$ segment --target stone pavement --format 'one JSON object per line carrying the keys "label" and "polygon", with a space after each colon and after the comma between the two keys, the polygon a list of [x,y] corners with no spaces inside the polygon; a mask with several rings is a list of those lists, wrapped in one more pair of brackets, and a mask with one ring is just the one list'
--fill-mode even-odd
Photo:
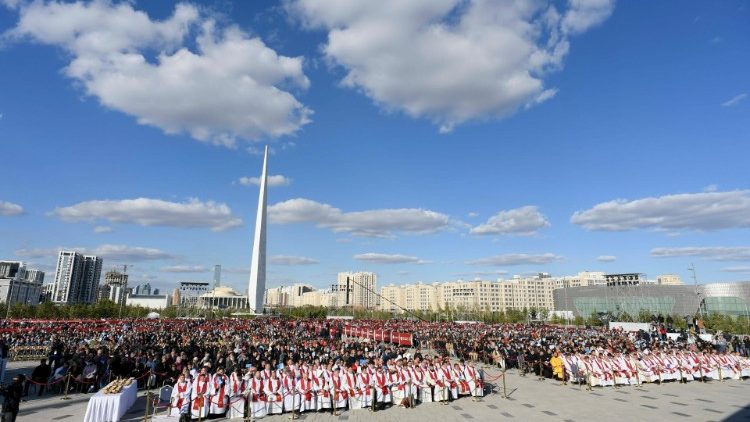
{"label": "stone pavement", "polygon": [[[493,392],[477,403],[468,398],[462,398],[446,406],[435,403],[420,405],[413,409],[393,408],[371,414],[368,410],[347,411],[335,417],[328,413],[303,414],[299,420],[307,422],[322,421],[328,422],[339,421],[353,422],[383,420],[397,420],[401,422],[430,420],[437,421],[471,420],[484,421],[541,421],[558,422],[660,420],[711,421],[750,421],[750,381],[727,380],[723,382],[653,385],[646,385],[642,387],[596,388],[591,392],[572,385],[563,386],[552,380],[539,381],[533,376],[520,377],[515,371],[508,371],[506,385],[509,399],[502,399],[502,380],[492,382]],[[76,394],[65,402],[58,396],[32,397],[21,405],[20,421],[82,421],[90,395]],[[144,418],[145,392],[140,392],[138,401],[126,415],[124,421],[140,421]],[[34,363],[10,363],[10,376],[20,368],[29,373]],[[262,418],[271,422],[288,421],[288,415]],[[500,373],[491,367],[485,375],[491,379]]]}

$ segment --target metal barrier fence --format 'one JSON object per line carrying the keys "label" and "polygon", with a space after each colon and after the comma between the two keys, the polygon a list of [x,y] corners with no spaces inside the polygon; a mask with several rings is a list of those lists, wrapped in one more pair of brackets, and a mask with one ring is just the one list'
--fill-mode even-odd
{"label": "metal barrier fence", "polygon": [[11,361],[26,361],[39,360],[48,356],[49,348],[45,346],[16,346],[9,349],[9,356]]}

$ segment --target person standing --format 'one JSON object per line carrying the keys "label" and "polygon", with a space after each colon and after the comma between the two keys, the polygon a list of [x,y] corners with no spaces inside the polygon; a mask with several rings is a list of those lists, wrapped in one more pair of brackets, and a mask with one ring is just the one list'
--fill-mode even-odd
{"label": "person standing", "polygon": [[9,386],[5,387],[0,387],[0,395],[3,395],[5,398],[2,409],[2,422],[15,422],[17,416],[19,411],[20,404],[22,393],[22,381],[20,376],[16,375]]}
{"label": "person standing", "polygon": [[46,385],[51,375],[51,367],[47,363],[47,359],[41,359],[39,364],[33,371],[31,375],[31,379],[26,381],[24,388],[24,396],[28,396],[29,388],[32,382],[38,385],[38,396],[41,397],[44,391]]}
{"label": "person standing", "polygon": [[5,341],[5,339],[0,339],[0,382],[1,384],[4,380],[6,370],[7,362],[9,355],[9,350],[8,346]]}

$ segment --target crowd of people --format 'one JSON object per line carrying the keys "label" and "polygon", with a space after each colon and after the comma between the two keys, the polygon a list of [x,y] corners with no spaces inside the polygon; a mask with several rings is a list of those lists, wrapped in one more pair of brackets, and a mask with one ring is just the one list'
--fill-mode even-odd
{"label": "crowd of people", "polygon": [[[749,338],[716,336],[710,342],[686,334],[670,336],[648,331],[629,332],[598,327],[575,327],[518,324],[446,323],[409,320],[339,320],[260,318],[250,319],[193,320],[183,319],[131,320],[47,321],[7,320],[0,322],[0,346],[12,350],[43,348],[47,356],[28,378],[31,384],[93,393],[115,378],[135,378],[141,387],[172,386],[172,399],[167,406],[171,414],[186,417],[261,415],[288,412],[318,412],[363,409],[377,410],[387,406],[411,406],[431,402],[447,402],[464,396],[481,397],[490,378],[475,362],[496,365],[503,369],[518,368],[520,373],[597,386],[622,385],[660,382],[750,377]],[[374,331],[411,333],[412,345],[395,345],[369,338],[354,338],[344,334],[354,327]]]}

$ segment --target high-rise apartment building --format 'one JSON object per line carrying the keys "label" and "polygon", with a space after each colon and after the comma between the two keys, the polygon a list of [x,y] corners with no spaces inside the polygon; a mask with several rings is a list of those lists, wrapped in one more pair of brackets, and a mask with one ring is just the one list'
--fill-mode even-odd
{"label": "high-rise apartment building", "polygon": [[289,296],[289,287],[284,287],[280,287],[270,288],[266,289],[265,298],[265,306],[274,308],[277,307],[283,307],[288,306]]}
{"label": "high-rise apartment building", "polygon": [[222,269],[221,265],[215,265],[214,268],[214,288],[222,286],[221,285],[221,275]]}
{"label": "high-rise apartment building", "polygon": [[128,287],[128,275],[115,270],[112,270],[105,273],[105,279],[104,283],[100,288],[98,294],[98,301],[109,300],[117,304],[123,304],[124,306],[126,300]]}
{"label": "high-rise apartment building", "polygon": [[84,256],[82,278],[78,292],[78,298],[77,303],[85,303],[90,304],[95,302],[97,297],[97,292],[101,278],[101,274],[103,261],[99,256]]}
{"label": "high-rise apartment building", "polygon": [[34,305],[38,304],[42,293],[42,288],[44,276],[44,272],[36,269],[27,270],[24,263],[15,261],[0,261],[0,302],[12,304],[19,303]]}
{"label": "high-rise apartment building", "polygon": [[342,307],[375,308],[378,303],[376,292],[377,286],[377,277],[375,273],[369,272],[343,272],[338,274],[337,282],[332,285],[331,292],[335,294],[335,304],[332,306]]}
{"label": "high-rise apartment building", "polygon": [[103,262],[102,258],[95,256],[84,256],[77,252],[73,251],[59,251],[56,270],[52,288],[52,296],[50,300],[55,303],[63,303],[67,304],[82,303],[92,303],[95,301]]}
{"label": "high-rise apartment building", "polygon": [[60,251],[58,255],[57,263],[50,301],[62,304],[75,303],[77,299],[77,290],[81,280],[83,271],[83,259],[82,255],[74,251]]}

